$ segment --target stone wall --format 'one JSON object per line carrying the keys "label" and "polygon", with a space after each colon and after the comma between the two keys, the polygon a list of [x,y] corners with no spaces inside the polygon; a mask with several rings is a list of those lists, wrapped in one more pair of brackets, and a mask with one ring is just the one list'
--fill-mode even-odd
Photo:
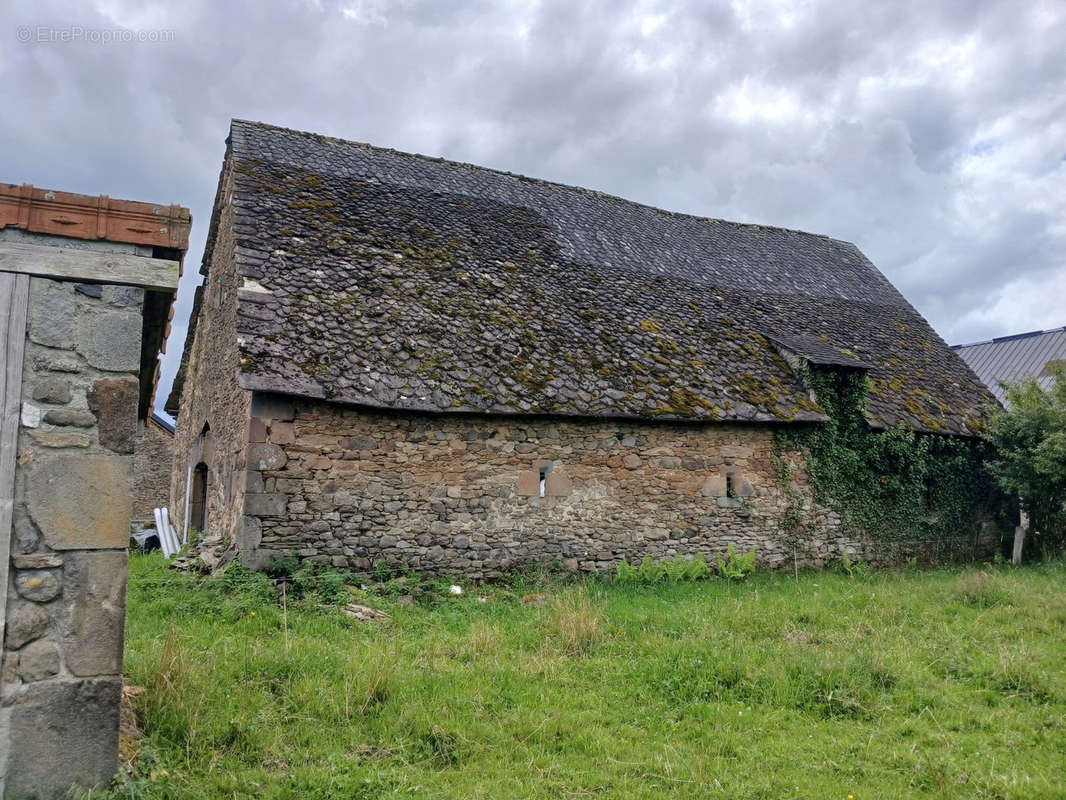
{"label": "stone wall", "polygon": [[129,483],[137,430],[143,290],[132,287],[64,282],[35,277],[30,280],[27,339],[23,371],[21,427],[18,434],[13,533],[2,672],[2,706],[0,718],[5,747],[13,742],[6,767],[6,793],[13,797],[57,797],[72,783],[91,785],[109,782],[116,765],[128,537],[130,514]]}
{"label": "stone wall", "polygon": [[810,529],[796,553],[780,529],[791,500],[781,490],[771,458],[774,431],[768,426],[728,424],[696,425],[419,415],[366,411],[313,401],[291,401],[256,396],[249,442],[245,531],[255,531],[259,549],[243,556],[257,565],[284,554],[366,570],[379,560],[424,572],[490,578],[525,562],[558,563],[573,570],[596,571],[614,568],[620,559],[720,553],[732,542],[741,550],[755,548],[761,564],[772,567],[823,563],[842,554],[876,562],[892,559],[892,553],[842,532],[837,514],[813,502],[799,453],[786,454],[794,466],[794,481]]}
{"label": "stone wall", "polygon": [[[171,517],[180,535],[183,527],[189,470],[202,461],[208,468],[206,518],[205,531],[232,539],[238,535],[244,487],[244,462],[251,393],[236,385],[239,362],[236,334],[237,293],[243,281],[235,270],[233,254],[232,208],[227,205],[221,209],[209,271],[200,294],[194,340],[189,354],[176,428],[173,469],[170,487]],[[222,191],[228,195],[229,178]]]}
{"label": "stone wall", "polygon": [[139,421],[134,448],[132,519],[136,521],[152,521],[154,508],[169,506],[171,478],[174,458],[174,434],[150,419],[146,421]]}

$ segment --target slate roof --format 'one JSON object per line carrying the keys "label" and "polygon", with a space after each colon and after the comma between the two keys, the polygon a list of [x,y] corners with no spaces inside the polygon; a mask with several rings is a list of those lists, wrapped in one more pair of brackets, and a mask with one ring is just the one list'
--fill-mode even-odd
{"label": "slate roof", "polygon": [[1066,366],[1066,327],[1051,330],[1030,332],[995,338],[989,341],[953,346],[956,351],[1001,402],[1006,402],[1006,393],[999,382],[1011,383],[1033,376],[1044,389],[1050,388],[1054,379],[1047,368],[1050,363],[1059,362]]}
{"label": "slate roof", "polygon": [[825,417],[778,348],[788,340],[815,363],[868,369],[872,380],[867,415],[874,427],[898,424],[916,430],[970,433],[978,423],[985,391],[974,375],[854,245],[819,235],[668,212],[596,192],[469,165],[235,119],[226,160],[232,170],[237,269],[247,279],[238,299],[243,387],[387,408],[467,412],[523,413],[700,420],[809,421]]}

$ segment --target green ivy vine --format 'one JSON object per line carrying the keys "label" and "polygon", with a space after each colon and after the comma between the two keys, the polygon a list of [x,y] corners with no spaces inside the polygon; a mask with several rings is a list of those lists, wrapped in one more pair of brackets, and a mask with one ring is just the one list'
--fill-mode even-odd
{"label": "green ivy vine", "polygon": [[780,521],[781,530],[798,545],[804,534],[800,495],[792,483],[790,466],[783,453],[788,450],[802,450],[806,455],[806,469],[815,500],[839,513],[846,531],[861,531],[880,541],[939,541],[973,535],[983,518],[1004,513],[1004,499],[986,466],[990,453],[985,442],[951,436],[916,433],[895,427],[878,432],[869,428],[864,415],[869,379],[864,371],[806,367],[803,374],[829,418],[825,423],[777,431],[775,461],[779,481],[790,502]]}

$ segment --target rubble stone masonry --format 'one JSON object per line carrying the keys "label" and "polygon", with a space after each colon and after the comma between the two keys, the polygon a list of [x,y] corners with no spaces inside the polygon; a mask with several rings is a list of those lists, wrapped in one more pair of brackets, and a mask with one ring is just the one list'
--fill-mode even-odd
{"label": "rubble stone masonry", "polygon": [[150,419],[138,423],[134,455],[136,479],[133,486],[133,500],[132,519],[139,521],[152,521],[154,508],[168,506],[174,451],[174,434]]}
{"label": "rubble stone masonry", "polygon": [[252,560],[257,567],[284,554],[365,570],[380,560],[421,572],[491,578],[526,562],[557,563],[574,571],[611,570],[619,561],[721,553],[732,542],[741,552],[754,547],[763,565],[819,564],[843,554],[872,561],[886,561],[891,555],[867,540],[843,534],[838,514],[813,502],[799,453],[785,454],[794,466],[793,485],[808,529],[797,552],[782,529],[786,510],[797,501],[782,491],[772,459],[773,431],[769,426],[730,424],[702,425],[388,413],[309,401],[289,402],[278,398],[253,401],[245,506],[244,534],[258,544]]}

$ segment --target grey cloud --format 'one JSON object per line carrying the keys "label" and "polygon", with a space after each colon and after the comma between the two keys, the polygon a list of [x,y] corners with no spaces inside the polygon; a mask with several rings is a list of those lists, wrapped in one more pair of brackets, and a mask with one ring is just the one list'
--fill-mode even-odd
{"label": "grey cloud", "polygon": [[[10,111],[0,132],[0,179],[190,206],[196,220],[163,380],[166,386],[177,366],[230,117],[251,118],[583,185],[675,210],[822,232],[858,244],[950,342],[1066,323],[1033,286],[1063,284],[1066,246],[1066,7],[1059,3],[1018,4],[1012,0],[889,0],[863,3],[607,1],[377,0],[224,4],[200,0],[175,6],[116,0],[86,8],[47,1],[12,5],[0,30],[0,99]],[[15,43],[14,29],[20,25],[168,28],[175,40],[159,44]]]}

